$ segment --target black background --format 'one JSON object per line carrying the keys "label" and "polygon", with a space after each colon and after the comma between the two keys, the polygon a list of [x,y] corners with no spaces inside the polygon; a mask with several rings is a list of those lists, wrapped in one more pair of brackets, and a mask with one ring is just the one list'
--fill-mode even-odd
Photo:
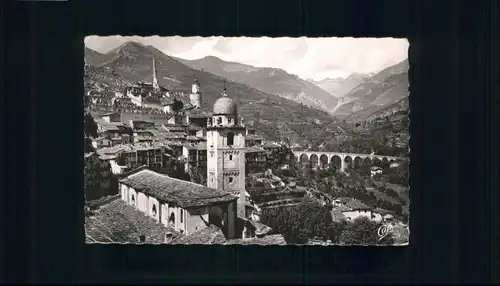
{"label": "black background", "polygon": [[[4,206],[3,243],[0,248],[0,282],[13,283],[229,283],[233,284],[282,283],[294,284],[339,283],[498,283],[497,248],[499,238],[494,230],[497,198],[497,114],[493,113],[497,105],[496,40],[498,21],[498,1],[302,1],[296,0],[208,1],[82,1],[70,0],[66,2],[44,1],[33,2],[9,1],[0,6],[3,24],[2,95],[3,119],[1,141],[4,166],[2,200]],[[409,247],[368,247],[146,246],[85,246],[84,241],[83,216],[83,95],[84,35],[98,35],[269,36],[311,36],[404,37],[409,38],[411,130],[411,241]]]}

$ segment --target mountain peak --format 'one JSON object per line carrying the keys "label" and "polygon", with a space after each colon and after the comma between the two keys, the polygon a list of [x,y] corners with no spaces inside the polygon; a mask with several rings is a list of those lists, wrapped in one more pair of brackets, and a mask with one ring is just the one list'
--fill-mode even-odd
{"label": "mountain peak", "polygon": [[147,49],[147,46],[143,44],[137,42],[131,41],[127,41],[129,42],[126,42],[114,49],[108,52],[107,54],[127,53],[131,52],[135,52],[142,51],[145,49]]}

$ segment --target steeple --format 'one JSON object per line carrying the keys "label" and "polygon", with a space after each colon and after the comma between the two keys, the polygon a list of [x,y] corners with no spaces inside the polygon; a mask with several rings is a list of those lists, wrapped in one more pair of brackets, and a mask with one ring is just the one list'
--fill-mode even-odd
{"label": "steeple", "polygon": [[153,56],[153,79],[152,84],[154,89],[159,89],[159,86],[157,78],[156,71],[155,59]]}
{"label": "steeple", "polygon": [[227,96],[227,89],[226,88],[227,80],[225,77],[224,82],[224,86],[222,96]]}

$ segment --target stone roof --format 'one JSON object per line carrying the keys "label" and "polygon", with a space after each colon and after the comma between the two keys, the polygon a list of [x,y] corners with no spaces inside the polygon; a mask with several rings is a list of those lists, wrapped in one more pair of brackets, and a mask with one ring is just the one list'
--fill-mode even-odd
{"label": "stone roof", "polygon": [[218,226],[210,225],[193,233],[183,236],[171,241],[170,244],[186,244],[193,245],[199,244],[197,245],[216,244],[222,244],[227,241],[222,231]]}
{"label": "stone roof", "polygon": [[146,194],[152,196],[161,201],[165,201],[171,204],[176,204],[184,208],[205,206],[216,203],[236,201],[237,197],[228,192],[222,191],[197,184],[163,175],[147,169],[143,169],[124,178],[120,182]]}
{"label": "stone roof", "polygon": [[117,199],[105,205],[101,206],[99,210],[95,211],[93,215],[85,217],[85,222],[86,242],[95,243],[139,243],[139,236],[144,235],[146,239],[145,243],[152,244],[165,243],[165,235],[170,232],[174,239],[180,235],[176,231],[157,222],[152,218],[131,206],[127,204],[121,199]]}

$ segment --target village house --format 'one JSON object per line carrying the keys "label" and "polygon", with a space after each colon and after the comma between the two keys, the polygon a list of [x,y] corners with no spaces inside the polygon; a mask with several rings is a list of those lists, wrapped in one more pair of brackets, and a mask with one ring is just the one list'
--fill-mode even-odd
{"label": "village house", "polygon": [[372,211],[373,209],[359,201],[355,199],[351,198],[338,198],[333,201],[333,209],[342,213],[346,218],[346,219],[350,221],[360,217],[366,217],[371,220],[375,218]]}
{"label": "village house", "polygon": [[383,173],[383,169],[382,168],[377,166],[374,166],[370,168],[370,173],[372,178],[373,177],[377,175],[381,175]]}
{"label": "village house", "polygon": [[110,186],[111,168],[106,158],[95,152],[85,153],[85,169],[91,174],[95,174],[98,176],[93,176],[86,178],[85,183],[85,192],[86,200],[94,200],[110,194]]}
{"label": "village house", "polygon": [[250,146],[252,147],[247,147],[245,155],[245,159],[247,175],[249,174],[256,173],[260,173],[265,171],[267,164],[266,165],[267,160],[266,159],[267,157],[266,152],[263,148],[255,146]]}
{"label": "village house", "polygon": [[131,170],[144,165],[156,169],[167,169],[172,166],[174,159],[172,157],[173,149],[164,144],[155,142],[151,142],[147,143],[138,143],[115,146],[113,147],[100,149],[99,152],[103,154],[116,156],[115,163],[110,163],[117,166],[113,169],[115,174],[120,174],[115,172],[122,171],[125,169]]}
{"label": "village house", "polygon": [[262,145],[263,140],[261,136],[257,135],[255,129],[251,129],[249,128],[247,129],[246,140],[246,147],[251,147],[257,145]]}
{"label": "village house", "polygon": [[201,142],[194,145],[183,145],[183,151],[182,155],[186,158],[185,166],[185,170],[187,173],[189,169],[194,167],[206,174],[207,169],[207,146],[206,142]]}

